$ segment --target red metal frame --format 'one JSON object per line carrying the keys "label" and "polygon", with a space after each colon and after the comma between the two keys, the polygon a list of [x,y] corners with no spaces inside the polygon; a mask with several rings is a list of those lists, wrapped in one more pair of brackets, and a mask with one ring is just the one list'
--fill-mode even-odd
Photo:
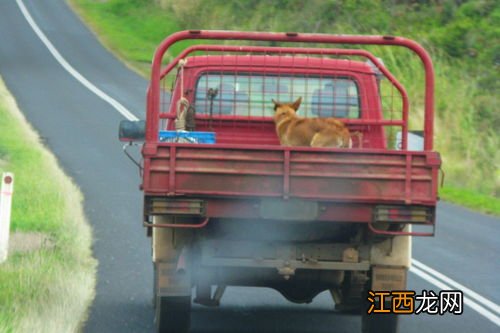
{"label": "red metal frame", "polygon": [[[241,146],[237,148],[229,144],[203,145],[160,143],[153,149],[144,151],[145,163],[144,186],[146,193],[151,196],[186,198],[195,197],[205,202],[207,209],[204,215],[210,218],[249,219],[260,219],[258,205],[267,198],[312,200],[320,204],[321,213],[314,221],[331,222],[365,223],[374,234],[395,235],[434,236],[434,220],[418,224],[432,227],[432,232],[412,232],[377,230],[373,224],[372,211],[380,204],[428,206],[434,212],[437,189],[437,175],[440,163],[439,156],[436,152],[388,151],[381,153],[379,149],[358,149],[354,151],[335,149],[268,146]],[[202,228],[208,221],[198,224],[168,224],[162,225],[144,224],[149,227]]]}
{"label": "red metal frame", "polygon": [[[254,46],[203,45],[194,45],[186,49],[168,64],[161,72],[161,79],[163,79],[169,72],[175,68],[179,61],[194,52],[201,51],[209,52],[244,53],[300,54],[307,55],[327,55],[350,56],[359,56],[369,59],[393,85],[400,94],[402,102],[402,120],[358,119],[343,119],[344,123],[351,125],[365,125],[400,126],[402,129],[402,136],[401,149],[407,150],[408,122],[408,118],[409,108],[408,95],[405,88],[401,84],[374,55],[367,51],[363,50],[339,49],[313,48],[264,47]],[[160,119],[175,119],[175,112],[167,113],[163,112],[159,114]],[[222,116],[218,115],[217,120],[238,120],[233,116]],[[256,117],[252,117],[252,121],[270,122],[270,119],[265,117],[260,118]],[[236,71],[239,65],[235,65],[235,69],[233,66],[225,66],[225,70],[229,72]],[[198,115],[197,119],[208,119],[209,115]],[[184,81],[185,88],[191,86]],[[193,76],[197,78],[199,70]],[[321,72],[327,72],[323,68]],[[241,121],[249,121],[242,118]],[[175,100],[180,96],[175,96]],[[351,72],[346,74],[353,75]],[[204,67],[203,71],[207,70]]]}
{"label": "red metal frame", "polygon": [[[356,82],[360,91],[361,118],[357,119],[346,118],[342,120],[354,131],[366,132],[363,138],[372,148],[386,149],[386,141],[382,126],[387,125],[403,127],[405,123],[401,120],[382,120],[382,113],[373,70],[366,64],[359,61],[354,61],[334,59],[308,58],[301,57],[297,59],[282,57],[288,61],[281,61],[279,56],[265,57],[260,55],[250,58],[228,55],[224,54],[223,58],[215,55],[190,57],[183,71],[184,75],[184,91],[191,92],[201,75],[212,72],[219,73],[223,71],[229,73],[258,73],[264,76],[273,73],[279,73],[283,72],[290,75],[307,73],[307,75],[330,76],[346,76]],[[260,144],[279,145],[275,132],[273,118],[268,116],[230,115],[231,116],[217,115],[216,120],[217,144],[233,142],[236,147],[242,144]],[[176,80],[172,96],[166,97],[173,101],[168,109],[163,109],[159,115],[160,119],[173,119],[176,114],[175,102],[181,97],[180,80]],[[209,127],[212,122],[206,119],[211,119],[208,115],[196,114],[197,128],[201,131],[210,131]],[[195,104],[195,93],[190,93],[186,96],[191,104]],[[174,130],[174,122],[168,122],[167,129]],[[255,131],[259,132],[265,136],[255,136]],[[360,147],[357,143],[354,147]],[[271,104],[269,99],[269,110]],[[251,134],[249,138],[245,136]],[[264,137],[268,138],[263,141]]]}
{"label": "red metal frame", "polygon": [[[175,43],[182,40],[230,40],[253,41],[267,41],[297,43],[351,44],[366,45],[388,45],[406,47],[418,55],[423,63],[425,70],[425,108],[424,131],[424,147],[425,151],[431,151],[433,147],[434,81],[434,72],[432,62],[430,57],[423,47],[414,41],[402,37],[386,36],[366,36],[344,35],[309,34],[287,33],[253,32],[219,31],[190,30],[178,32],[166,38],[156,50],[153,60],[150,88],[148,94],[146,141],[153,142],[157,140],[157,136],[160,107],[160,81],[162,77],[161,63],[165,52]],[[375,60],[374,64],[378,67],[380,66]]]}
{"label": "red metal frame", "polygon": [[[363,36],[216,31],[182,31],[169,36],[159,46],[153,59],[151,81],[147,96],[147,112],[146,141],[143,147],[144,169],[143,187],[147,196],[195,196],[207,202],[206,220],[198,224],[144,224],[149,227],[201,228],[208,223],[209,218],[230,217],[224,207],[240,207],[237,218],[254,218],[252,208],[256,199],[274,197],[286,200],[290,197],[316,201],[324,204],[325,209],[319,219],[323,221],[337,221],[341,216],[344,222],[366,223],[373,233],[396,235],[408,234],[426,236],[431,233],[410,233],[377,230],[373,227],[370,213],[377,204],[425,205],[433,209],[437,200],[437,183],[440,160],[439,154],[433,151],[433,102],[434,79],[432,62],[427,52],[416,42],[401,37],[383,36]],[[317,55],[360,56],[369,59],[394,86],[402,97],[402,120],[364,119],[344,119],[349,126],[401,126],[403,132],[402,151],[360,148],[354,150],[290,147],[275,145],[244,145],[220,141],[215,145],[162,143],[158,142],[159,119],[174,119],[175,113],[162,113],[160,109],[160,81],[177,66],[179,61],[195,51],[245,53],[312,54]],[[375,56],[365,50],[292,47],[233,46],[223,45],[197,45],[188,47],[162,70],[162,58],[172,45],[181,40],[228,40],[336,44],[387,45],[406,47],[416,53],[423,62],[425,71],[425,82],[424,152],[406,151],[407,141],[409,104],[406,90]],[[247,117],[246,121],[259,124],[270,121],[270,117]],[[219,115],[216,120],[238,121],[235,117]],[[191,80],[208,66],[195,69]],[[201,114],[196,117],[202,121],[210,116]],[[186,86],[192,87],[194,82],[184,82]]]}
{"label": "red metal frame", "polygon": [[[433,152],[385,151],[382,156],[380,150],[360,148],[353,152],[341,149],[289,147],[273,146],[240,146],[236,148],[231,144],[204,145],[200,144],[194,145],[162,143],[154,146],[144,147],[144,168],[149,171],[144,174],[144,187],[148,194],[157,195],[187,195],[194,194],[207,196],[280,197],[286,198],[292,195],[299,198],[343,202],[371,203],[398,202],[406,204],[417,204],[434,205],[436,201],[437,185],[436,179],[440,163],[439,155]],[[311,188],[306,194],[288,191],[291,176],[316,178],[325,177],[325,173],[317,170],[322,165],[330,165],[330,169],[335,170],[335,165],[350,167],[349,173],[331,170],[327,177],[343,179],[365,179],[401,182],[403,190],[399,192],[394,188],[385,188],[393,195],[373,194],[366,194],[364,190],[348,192],[337,195],[329,194],[325,196],[320,192],[314,192]],[[228,183],[221,189],[222,179],[217,185],[221,190],[201,189],[201,184],[193,191],[177,178],[186,173],[190,175],[250,176],[261,177],[269,176],[283,178],[283,189],[272,188],[267,190],[261,187],[256,192]],[[315,165],[315,169],[307,172],[296,170],[291,174],[291,163]],[[233,167],[231,163],[247,163],[251,159],[253,166],[231,171]],[[353,171],[356,165],[362,168],[371,166],[381,170],[376,173],[372,171]],[[426,191],[417,191],[411,186],[416,186],[415,182],[427,182]],[[196,165],[206,160],[209,155],[213,165],[210,169]],[[307,161],[299,158],[299,154],[303,154]],[[289,159],[291,151],[295,154],[293,159]],[[182,158],[177,154],[181,150]],[[283,165],[282,171],[277,165]],[[237,156],[229,156],[232,152]],[[391,157],[400,161],[392,161]]]}

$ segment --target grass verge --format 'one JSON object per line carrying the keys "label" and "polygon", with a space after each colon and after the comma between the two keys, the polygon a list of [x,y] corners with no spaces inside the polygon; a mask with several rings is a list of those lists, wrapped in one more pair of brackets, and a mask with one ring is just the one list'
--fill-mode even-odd
{"label": "grass verge", "polygon": [[61,171],[54,156],[42,146],[38,136],[28,124],[0,78],[0,173],[5,171],[14,172],[15,178],[11,224],[11,236],[9,255],[7,261],[0,265],[0,332],[73,332],[78,331],[94,294],[96,262],[92,257],[91,248],[91,230],[84,217],[82,205],[82,196],[75,184]]}
{"label": "grass verge", "polygon": [[[114,53],[132,69],[144,76],[148,76],[153,55],[156,48],[163,39],[171,33],[180,29],[176,22],[174,13],[166,11],[159,11],[153,1],[128,1],[114,0],[104,1],[70,0],[69,2],[72,7],[92,28],[98,38],[108,49]],[[179,52],[179,46],[173,46],[173,53]]]}
{"label": "grass verge", "polygon": [[456,188],[455,187],[445,186],[440,191],[440,195],[443,200],[455,203],[468,208],[488,214],[500,216],[500,199],[472,191],[472,190]]}

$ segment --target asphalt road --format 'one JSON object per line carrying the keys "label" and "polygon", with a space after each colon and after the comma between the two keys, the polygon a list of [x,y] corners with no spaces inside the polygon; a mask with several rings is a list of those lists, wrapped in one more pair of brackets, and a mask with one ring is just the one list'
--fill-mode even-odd
{"label": "asphalt road", "polygon": [[[117,138],[117,126],[123,116],[69,74],[47,49],[23,15],[15,0],[2,0],[0,4],[0,73],[25,115],[57,157],[61,165],[80,187],[85,197],[85,212],[94,230],[94,254],[99,261],[97,295],[85,327],[85,332],[153,332],[153,311],[151,303],[152,272],[150,258],[149,242],[141,225],[141,193],[138,189],[139,177],[136,169],[123,154]],[[498,282],[500,268],[498,264],[500,220],[441,202],[438,211],[438,226],[436,238],[414,238],[413,257],[419,263],[409,276],[409,287],[419,293],[424,289],[439,292],[439,283],[446,289],[458,289],[453,281],[488,299],[490,303],[468,292],[462,315],[431,315],[407,316],[402,319],[402,332],[498,332],[500,293]],[[359,332],[359,317],[333,314],[330,298],[322,293],[311,305],[296,305],[286,302],[276,291],[253,288],[230,288],[224,296],[220,308],[212,309],[194,306],[192,332],[258,332],[316,333]],[[102,47],[63,0],[22,0],[27,10],[47,38],[69,64],[102,91],[118,101],[140,118],[144,116],[146,81],[129,70]],[[424,275],[427,266],[446,276]]]}

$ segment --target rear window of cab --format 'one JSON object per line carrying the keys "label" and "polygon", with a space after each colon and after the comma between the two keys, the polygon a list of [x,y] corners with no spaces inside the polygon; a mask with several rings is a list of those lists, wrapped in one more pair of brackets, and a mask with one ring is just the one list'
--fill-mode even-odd
{"label": "rear window of cab", "polygon": [[[330,117],[355,119],[360,117],[360,102],[359,89],[357,83],[353,78],[342,76],[299,76],[273,75],[258,73],[217,73],[203,73],[197,81],[194,104],[197,114],[210,114],[210,108],[212,104],[212,115],[227,115],[265,117],[273,117],[272,99],[281,102],[291,102],[302,96],[302,103],[297,114],[303,117]],[[208,93],[211,88],[212,95]],[[212,102],[210,96],[214,96]]]}

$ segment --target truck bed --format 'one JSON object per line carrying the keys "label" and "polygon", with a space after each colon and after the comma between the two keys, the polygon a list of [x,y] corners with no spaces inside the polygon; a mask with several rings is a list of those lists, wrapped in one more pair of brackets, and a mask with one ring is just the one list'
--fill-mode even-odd
{"label": "truck bed", "polygon": [[146,195],[155,195],[230,198],[296,198],[329,202],[372,203],[435,205],[437,192],[438,169],[440,164],[439,154],[432,152],[402,151],[388,151],[377,149],[341,149],[307,148],[272,146],[237,146],[228,144],[206,145],[198,144],[148,143],[143,147],[144,159],[144,180],[143,187]]}

